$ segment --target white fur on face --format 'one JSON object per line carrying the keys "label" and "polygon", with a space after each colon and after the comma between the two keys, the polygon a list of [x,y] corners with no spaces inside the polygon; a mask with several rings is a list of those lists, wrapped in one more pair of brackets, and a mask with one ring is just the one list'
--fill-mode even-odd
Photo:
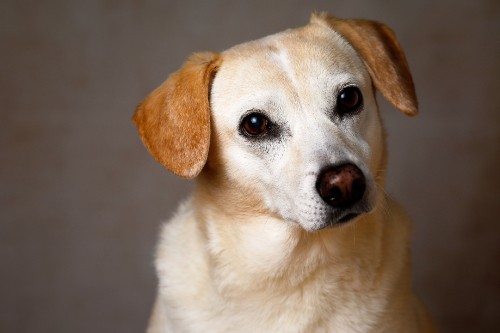
{"label": "white fur on face", "polygon": [[[316,184],[319,173],[327,166],[348,162],[357,165],[366,177],[367,187],[364,199],[355,209],[357,213],[367,212],[373,208],[375,200],[375,190],[374,175],[381,160],[382,134],[379,116],[370,77],[361,60],[349,44],[334,32],[308,25],[308,33],[304,34],[299,30],[292,30],[238,46],[225,52],[223,63],[214,81],[211,93],[213,133],[221,143],[221,155],[225,171],[232,183],[254,191],[258,196],[263,198],[267,209],[280,215],[284,220],[308,230],[317,230],[332,224],[347,212],[329,206],[321,199],[316,190]],[[264,114],[276,125],[273,135],[260,138],[249,138],[240,134],[240,122],[245,115],[256,111]],[[341,117],[335,113],[336,98],[341,89],[349,85],[355,85],[362,91],[364,103],[361,111],[353,115]]]}

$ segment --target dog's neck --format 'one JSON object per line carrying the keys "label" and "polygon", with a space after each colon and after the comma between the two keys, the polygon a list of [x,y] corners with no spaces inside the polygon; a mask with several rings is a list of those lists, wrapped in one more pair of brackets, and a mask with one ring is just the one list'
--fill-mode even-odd
{"label": "dog's neck", "polygon": [[[236,202],[220,204],[221,195],[213,195],[201,184],[197,189],[194,196],[194,203],[196,218],[207,242],[207,248],[214,267],[213,273],[221,291],[228,295],[234,290],[236,295],[241,295],[242,290],[246,290],[250,293],[271,291],[287,293],[292,289],[297,289],[318,277],[325,278],[340,287],[345,279],[349,276],[349,288],[359,280],[360,285],[356,287],[361,291],[378,280],[377,274],[383,264],[384,252],[382,240],[385,236],[384,213],[380,214],[380,210],[385,211],[385,197],[381,198],[376,208],[379,212],[373,212],[345,226],[335,227],[311,233],[279,218],[276,214],[257,208],[259,214],[248,214],[248,208],[243,215],[237,208],[242,206],[249,207],[252,203]],[[203,200],[204,205],[197,205],[196,200]]]}

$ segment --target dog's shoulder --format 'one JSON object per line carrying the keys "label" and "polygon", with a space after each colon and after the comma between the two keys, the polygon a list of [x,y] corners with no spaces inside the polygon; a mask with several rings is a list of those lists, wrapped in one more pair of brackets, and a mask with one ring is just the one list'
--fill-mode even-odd
{"label": "dog's shoulder", "polygon": [[[177,293],[182,294],[173,296],[178,299],[190,299],[190,294],[196,292],[198,285],[203,286],[208,278],[205,274],[208,270],[207,266],[206,252],[204,248],[203,233],[200,229],[197,221],[193,204],[193,199],[190,198],[181,204],[176,213],[173,217],[162,225],[158,245],[156,252],[156,268],[160,281],[160,288],[159,292],[166,294],[167,291],[161,288],[166,288],[168,281],[168,294]],[[186,284],[190,284],[187,289]]]}

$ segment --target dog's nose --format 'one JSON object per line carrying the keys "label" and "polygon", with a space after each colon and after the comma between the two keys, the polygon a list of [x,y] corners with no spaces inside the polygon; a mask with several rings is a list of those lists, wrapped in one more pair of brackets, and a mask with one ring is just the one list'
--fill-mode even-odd
{"label": "dog's nose", "polygon": [[359,201],[363,196],[365,192],[366,186],[365,178],[361,170],[355,165],[350,163],[332,166],[323,170],[318,178],[316,186],[318,192],[321,198],[329,205],[336,208],[348,207]]}

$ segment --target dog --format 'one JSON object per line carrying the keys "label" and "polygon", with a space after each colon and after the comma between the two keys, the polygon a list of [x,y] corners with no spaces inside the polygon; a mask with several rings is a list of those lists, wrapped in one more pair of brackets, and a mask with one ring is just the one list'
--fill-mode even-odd
{"label": "dog", "polygon": [[133,118],[144,144],[155,159],[177,176],[196,179],[196,187],[191,197],[181,205],[175,216],[163,226],[157,251],[156,266],[159,282],[158,293],[147,332],[428,332],[436,330],[426,310],[411,290],[409,256],[410,222],[403,209],[384,192],[384,183],[387,157],[384,131],[375,97],[376,89],[397,109],[411,117],[418,111],[415,89],[405,56],[393,32],[385,25],[374,21],[338,19],[326,13],[314,13],[307,25],[241,44],[220,53],[213,52],[197,53],[188,58],[183,66],[141,102]]}

